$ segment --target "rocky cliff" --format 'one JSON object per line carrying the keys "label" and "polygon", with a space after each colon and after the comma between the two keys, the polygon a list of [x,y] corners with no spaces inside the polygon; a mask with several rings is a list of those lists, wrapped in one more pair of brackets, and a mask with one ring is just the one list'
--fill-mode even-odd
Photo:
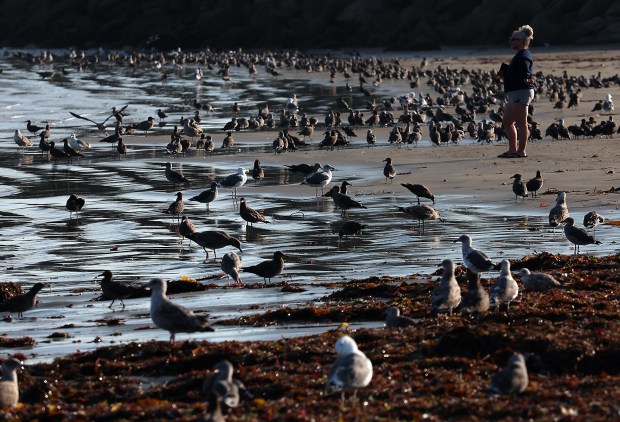
{"label": "rocky cliff", "polygon": [[502,2],[495,0],[389,0],[385,1],[369,0],[150,0],[137,1],[115,0],[0,0],[0,44],[9,47],[37,46],[46,48],[57,47],[142,47],[173,48],[179,46],[186,48],[326,48],[371,47],[394,49],[432,49],[442,45],[504,45],[512,29],[527,23],[534,27],[536,44],[593,44],[620,43],[620,3],[609,0],[523,0],[517,2]]}

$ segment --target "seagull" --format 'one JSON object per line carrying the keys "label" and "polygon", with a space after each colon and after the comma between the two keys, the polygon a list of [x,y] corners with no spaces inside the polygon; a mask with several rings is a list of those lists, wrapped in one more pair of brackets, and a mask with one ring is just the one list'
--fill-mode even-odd
{"label": "seagull", "polygon": [[189,201],[193,201],[203,203],[205,203],[207,212],[210,212],[209,206],[210,202],[214,201],[217,197],[218,193],[218,185],[216,182],[212,182],[209,190],[204,191],[200,193],[200,194],[189,199]]}
{"label": "seagull", "polygon": [[301,183],[303,185],[308,185],[316,188],[316,192],[315,193],[318,197],[318,189],[321,188],[321,194],[323,194],[323,188],[331,182],[332,176],[332,171],[336,169],[328,164],[322,166],[322,168],[314,173],[306,177]]}
{"label": "seagull", "polygon": [[147,120],[140,122],[136,124],[132,125],[132,128],[136,130],[143,131],[145,136],[147,136],[147,132],[154,126],[154,121],[153,117],[148,117]]}
{"label": "seagull", "polygon": [[462,242],[462,252],[464,264],[472,271],[476,273],[480,273],[485,271],[489,271],[496,268],[496,264],[491,261],[486,254],[483,253],[476,249],[472,248],[471,244],[472,244],[471,238],[467,235],[462,235],[453,242]]}
{"label": "seagull", "polygon": [[223,231],[205,231],[201,232],[195,232],[188,235],[189,239],[193,241],[203,248],[206,254],[206,259],[208,259],[208,253],[207,249],[213,250],[215,258],[217,259],[216,250],[228,246],[236,247],[241,253],[242,251],[240,241],[236,238]]}
{"label": "seagull", "polygon": [[528,196],[528,192],[525,181],[522,179],[522,175],[520,174],[515,174],[510,178],[514,178],[514,181],[512,186],[512,190],[515,195],[515,202],[517,201],[518,197],[519,196],[520,196],[524,199]]}
{"label": "seagull", "polygon": [[580,228],[574,226],[574,219],[569,217],[564,220],[565,225],[564,230],[565,235],[568,240],[575,245],[575,254],[579,254],[579,245],[601,244],[601,242],[597,240],[591,235],[584,230]]}
{"label": "seagull", "polygon": [[541,172],[538,170],[536,173],[536,177],[535,177],[531,179],[526,183],[526,187],[527,191],[532,193],[532,197],[538,196],[537,195],[537,191],[541,189],[544,183],[543,177],[541,176]]}
{"label": "seagull", "polygon": [[524,356],[521,354],[514,354],[509,359],[507,365],[500,370],[497,374],[493,376],[491,383],[487,390],[490,395],[513,394],[522,393],[527,387],[529,382],[526,364]]}
{"label": "seagull", "polygon": [[237,189],[241,187],[246,183],[247,179],[247,171],[244,167],[237,168],[237,173],[229,175],[218,181],[218,186],[220,187],[232,189],[232,197],[235,198],[237,197]]}
{"label": "seagull", "polygon": [[123,299],[129,298],[138,293],[146,291],[145,290],[144,286],[135,286],[119,282],[113,279],[112,271],[106,270],[96,277],[103,277],[100,283],[104,298],[113,299],[109,307],[111,309],[116,299],[120,301],[124,310],[125,306]]}
{"label": "seagull", "polygon": [[102,132],[106,130],[107,126],[105,124],[113,115],[108,116],[102,123],[98,123],[86,117],[85,117],[73,112],[70,112],[71,115],[77,118],[85,120],[90,122],[96,125],[98,129],[98,130]]}
{"label": "seagull", "polygon": [[595,211],[592,211],[587,213],[584,217],[583,221],[583,225],[588,229],[594,229],[594,233],[596,232],[596,228],[599,224],[604,222],[604,218]]}
{"label": "seagull", "polygon": [[410,317],[400,315],[400,311],[398,307],[392,306],[385,310],[386,317],[385,321],[386,327],[391,328],[399,328],[404,327],[411,326],[415,325],[415,320]]}
{"label": "seagull", "polygon": [[257,158],[254,162],[254,164],[252,172],[252,177],[255,182],[255,186],[258,182],[261,186],[262,184],[262,180],[264,177],[264,171],[259,160]]}
{"label": "seagull", "polygon": [[339,242],[343,236],[347,236],[352,235],[354,236],[359,233],[368,226],[355,221],[347,221],[342,225],[338,234],[339,236]]}
{"label": "seagull", "polygon": [[172,163],[168,162],[165,164],[166,169],[165,172],[166,179],[173,183],[173,186],[176,187],[176,184],[182,184],[186,183],[191,184],[191,181],[188,179],[181,173],[177,171],[171,169],[171,164]]}
{"label": "seagull", "polygon": [[19,392],[18,381],[16,371],[22,367],[22,363],[15,358],[7,358],[2,363],[2,378],[0,382],[0,406],[16,407],[19,401]]}
{"label": "seagull", "polygon": [[353,399],[355,399],[358,389],[368,386],[373,376],[373,369],[372,362],[368,359],[364,353],[359,350],[355,340],[346,335],[339,338],[335,344],[335,349],[338,357],[333,364],[329,374],[325,389],[326,394],[332,394],[339,391],[341,392],[341,405],[344,406],[345,394],[346,390],[353,390]]}
{"label": "seagull", "polygon": [[58,149],[55,147],[55,143],[54,141],[50,141],[49,146],[50,144],[50,155],[55,159],[55,163],[57,163],[59,158],[67,158],[67,160],[70,156],[62,150]]}
{"label": "seagull", "polygon": [[68,142],[69,142],[67,138],[63,139],[63,151],[68,155],[69,159],[69,161],[74,157],[84,157],[84,155],[74,149],[70,146]]}
{"label": "seagull", "polygon": [[188,238],[190,242],[190,248],[191,246],[191,240],[189,237],[189,235],[195,232],[196,228],[194,224],[190,221],[188,217],[184,215],[181,220],[180,224],[179,225],[179,233],[183,238],[181,242],[182,243],[184,238]]}
{"label": "seagull", "polygon": [[554,228],[558,226],[566,220],[569,216],[569,212],[566,203],[566,192],[561,191],[557,193],[556,204],[550,211],[549,214],[549,225]]}
{"label": "seagull", "polygon": [[526,268],[519,269],[519,272],[523,285],[530,291],[544,292],[549,290],[552,288],[561,286],[561,284],[552,276],[548,274],[540,272],[530,272],[530,270]]}
{"label": "seagull", "polygon": [[71,194],[66,203],[66,207],[70,212],[70,218],[72,218],[72,213],[75,212],[76,214],[76,218],[79,218],[79,212],[85,204],[85,200],[77,195],[73,194]]}
{"label": "seagull", "polygon": [[264,279],[264,284],[267,284],[267,279],[269,279],[269,283],[271,282],[271,278],[276,276],[280,274],[283,270],[284,266],[284,257],[287,257],[280,251],[276,251],[274,254],[273,259],[263,261],[256,265],[247,267],[243,269],[245,272],[249,272],[255,274]]}
{"label": "seagull", "polygon": [[[202,394],[208,401],[210,397],[215,396],[216,404],[221,405],[225,413],[230,408],[236,408],[239,404],[241,395],[250,396],[244,384],[238,380],[233,379],[234,369],[232,364],[227,360],[222,360],[216,364],[214,372],[206,377],[203,383],[202,390]],[[217,421],[213,418],[208,420]]]}
{"label": "seagull", "polygon": [[221,262],[221,267],[222,271],[232,278],[235,282],[237,286],[243,285],[239,272],[240,272],[242,262],[240,257],[236,253],[232,252],[229,252],[223,256]]}
{"label": "seagull", "polygon": [[501,303],[506,303],[508,309],[510,303],[518,296],[518,286],[511,274],[510,267],[510,260],[504,259],[501,263],[501,270],[500,275],[491,288],[490,293],[490,306],[495,306],[498,310]]}
{"label": "seagull", "polygon": [[421,225],[421,233],[424,233],[424,222],[427,220],[439,220],[442,222],[444,222],[439,213],[432,206],[425,204],[420,205],[415,205],[407,207],[398,207],[398,209],[413,218],[418,220],[418,227],[420,230],[420,223]]}
{"label": "seagull", "polygon": [[308,175],[317,172],[322,167],[320,163],[316,163],[313,165],[302,163],[303,164],[293,165],[286,165],[289,171],[302,173]]}
{"label": "seagull", "polygon": [[13,296],[5,301],[0,303],[0,312],[10,312],[8,313],[17,312],[19,318],[23,318],[23,312],[30,310],[37,305],[37,296],[40,290],[50,285],[42,283],[36,283],[27,293]]}
{"label": "seagull", "polygon": [[370,147],[371,145],[374,146],[376,145],[376,136],[372,131],[371,129],[368,129],[366,138],[367,142],[367,146]]}
{"label": "seagull", "polygon": [[24,135],[18,130],[20,129],[16,130],[15,129],[14,138],[14,142],[21,148],[27,147],[31,147],[33,145],[31,141]]}
{"label": "seagull", "polygon": [[418,201],[418,206],[420,203],[420,197],[426,198],[432,200],[434,206],[435,200],[434,196],[430,190],[425,186],[421,184],[400,183],[401,185],[407,189],[416,196]]}
{"label": "seagull", "polygon": [[215,331],[208,323],[206,315],[196,315],[190,310],[174,303],[170,301],[166,295],[167,285],[166,281],[156,278],[150,281],[148,285],[151,290],[151,298],[150,311],[152,320],[157,327],[170,332],[170,342],[175,343],[175,333],[184,332],[190,333],[200,331]]}
{"label": "seagull", "polygon": [[266,220],[264,216],[259,212],[253,209],[247,205],[245,198],[241,198],[240,201],[239,212],[242,219],[249,223],[251,228],[254,223],[261,222],[266,223],[270,223],[270,221]]}
{"label": "seagull", "polygon": [[468,286],[468,291],[462,298],[460,311],[464,313],[484,313],[488,311],[490,305],[489,302],[489,295],[481,284],[480,281],[480,274],[477,272],[469,271],[467,275],[469,281]]}
{"label": "seagull", "polygon": [[91,148],[90,144],[77,138],[75,134],[71,134],[69,138],[67,138],[69,146],[74,150],[81,153],[82,149],[86,149]]}
{"label": "seagull", "polygon": [[35,135],[36,135],[38,131],[42,130],[44,128],[32,124],[31,120],[27,120],[27,127],[26,125],[27,130]]}
{"label": "seagull", "polygon": [[443,271],[440,283],[433,289],[431,297],[431,311],[438,312],[448,312],[452,314],[453,309],[457,307],[461,301],[461,290],[454,275],[455,266],[452,260],[446,258],[442,263]]}
{"label": "seagull", "polygon": [[336,206],[342,210],[341,214],[344,219],[346,211],[352,208],[362,208],[366,209],[367,207],[358,202],[347,195],[340,192],[340,186],[334,186],[328,193],[329,196],[331,196]]}
{"label": "seagull", "polygon": [[392,159],[390,158],[386,158],[383,162],[387,162],[386,163],[384,167],[383,173],[386,178],[386,184],[389,178],[391,183],[396,174],[395,168],[392,163]]}
{"label": "seagull", "polygon": [[182,192],[177,192],[175,201],[172,202],[167,209],[163,211],[163,213],[167,213],[173,216],[177,216],[177,220],[178,219],[180,218],[180,214],[183,212],[184,208],[183,200],[183,196]]}
{"label": "seagull", "polygon": [[117,144],[116,148],[119,155],[119,160],[122,155],[126,155],[127,153],[127,146],[123,143],[123,139],[119,137],[117,140]]}

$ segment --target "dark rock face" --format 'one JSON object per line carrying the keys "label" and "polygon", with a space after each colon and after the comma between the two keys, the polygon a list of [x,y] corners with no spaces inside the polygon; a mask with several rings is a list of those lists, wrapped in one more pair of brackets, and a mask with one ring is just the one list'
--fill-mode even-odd
{"label": "dark rock face", "polygon": [[442,45],[504,45],[512,30],[523,24],[529,24],[534,28],[536,44],[599,44],[620,42],[620,3],[609,0],[525,0],[509,3],[492,0],[439,0],[432,2],[420,0],[332,0],[326,3],[309,0],[241,0],[237,1],[211,0],[181,0],[173,2],[162,0],[148,0],[136,2],[116,0],[0,0],[2,11],[0,15],[0,43],[5,46],[72,47],[107,47],[206,48],[325,48],[370,47],[401,50],[437,48]]}

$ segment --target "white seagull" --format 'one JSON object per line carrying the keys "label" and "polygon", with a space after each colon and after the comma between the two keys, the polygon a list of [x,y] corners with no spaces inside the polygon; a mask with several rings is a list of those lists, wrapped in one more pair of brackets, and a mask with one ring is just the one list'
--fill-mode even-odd
{"label": "white seagull", "polygon": [[237,189],[242,186],[247,182],[247,170],[241,167],[237,169],[237,173],[229,175],[222,179],[218,183],[219,187],[227,188],[232,190],[232,197],[235,198],[237,197]]}
{"label": "white seagull", "polygon": [[471,246],[472,242],[471,238],[467,235],[461,235],[455,242],[462,242],[462,254],[464,263],[468,269],[476,273],[481,273],[485,271],[489,271],[496,268],[496,264],[491,261],[487,255],[476,249]]}
{"label": "white seagull", "polygon": [[316,192],[315,193],[318,197],[318,189],[321,188],[321,194],[323,194],[323,188],[328,185],[331,181],[332,177],[332,170],[336,169],[328,164],[322,166],[320,170],[306,177],[301,183],[303,185],[308,185],[316,188]]}
{"label": "white seagull", "polygon": [[373,369],[372,362],[368,359],[364,353],[359,350],[355,340],[346,335],[339,338],[335,344],[335,349],[338,357],[331,368],[325,388],[326,394],[330,394],[341,391],[341,404],[344,405],[345,391],[352,390],[355,398],[357,389],[365,387],[370,384],[373,374]]}

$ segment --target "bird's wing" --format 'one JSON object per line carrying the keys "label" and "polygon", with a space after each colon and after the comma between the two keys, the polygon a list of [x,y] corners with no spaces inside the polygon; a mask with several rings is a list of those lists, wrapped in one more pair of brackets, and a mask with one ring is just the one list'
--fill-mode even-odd
{"label": "bird's wing", "polygon": [[71,115],[77,118],[85,120],[95,124],[96,125],[98,125],[98,123],[86,117],[80,115],[76,113],[70,112]]}

